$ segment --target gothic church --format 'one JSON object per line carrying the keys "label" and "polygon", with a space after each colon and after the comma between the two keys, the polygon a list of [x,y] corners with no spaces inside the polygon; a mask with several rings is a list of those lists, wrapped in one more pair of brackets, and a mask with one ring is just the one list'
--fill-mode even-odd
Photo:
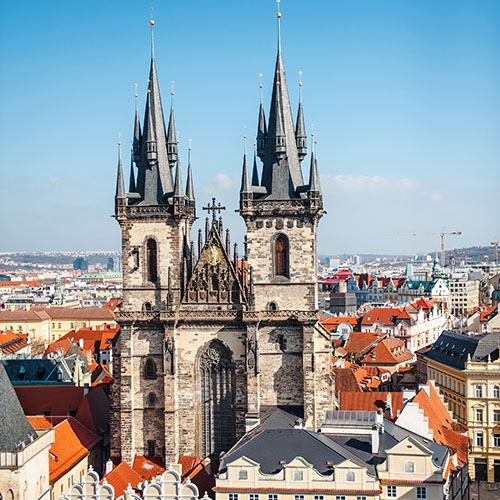
{"label": "gothic church", "polygon": [[[123,264],[123,307],[117,318],[121,330],[115,345],[111,424],[112,428],[111,457],[131,462],[135,455],[146,455],[167,463],[176,461],[179,455],[216,456],[230,448],[246,431],[257,425],[264,410],[276,405],[301,417],[306,428],[319,429],[326,409],[331,409],[333,381],[330,366],[330,337],[317,323],[317,227],[324,212],[316,157],[311,153],[308,182],[304,182],[301,164],[308,151],[301,101],[293,122],[279,40],[268,120],[261,101],[258,115],[257,146],[251,169],[244,153],[239,211],[246,225],[245,249],[240,255],[237,245],[231,245],[229,230],[223,231],[221,205],[214,200],[204,208],[209,215],[193,241],[191,231],[197,212],[192,168],[189,160],[185,186],[178,155],[172,106],[166,127],[152,48],[148,93],[142,127],[136,107],[129,190],[126,190],[121,160],[119,156],[114,214],[121,228]],[[278,11],[278,41],[280,18]]]}

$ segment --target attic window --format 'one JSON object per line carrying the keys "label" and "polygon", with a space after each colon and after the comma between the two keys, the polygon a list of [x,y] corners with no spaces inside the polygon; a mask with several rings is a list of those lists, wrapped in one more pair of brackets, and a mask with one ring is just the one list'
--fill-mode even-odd
{"label": "attic window", "polygon": [[240,469],[238,472],[238,479],[241,480],[247,480],[248,478],[248,471],[245,469]]}

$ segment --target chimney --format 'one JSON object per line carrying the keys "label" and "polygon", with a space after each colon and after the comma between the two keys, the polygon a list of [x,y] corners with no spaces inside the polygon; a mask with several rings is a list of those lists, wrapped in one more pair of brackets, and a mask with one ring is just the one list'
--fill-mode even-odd
{"label": "chimney", "polygon": [[84,345],[84,340],[85,339],[81,338],[79,340],[79,346],[83,351]]}
{"label": "chimney", "polygon": [[113,463],[111,459],[108,459],[108,460],[105,465],[105,472],[104,474],[105,476],[109,474],[113,469]]}
{"label": "chimney", "polygon": [[378,454],[379,444],[379,430],[378,425],[374,425],[371,430],[371,438],[372,452],[373,456]]}

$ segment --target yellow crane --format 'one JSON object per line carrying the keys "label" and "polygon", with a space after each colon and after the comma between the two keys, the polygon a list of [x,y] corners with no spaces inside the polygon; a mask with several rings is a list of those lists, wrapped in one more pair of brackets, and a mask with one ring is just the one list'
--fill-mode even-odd
{"label": "yellow crane", "polygon": [[[442,232],[426,232],[404,233],[396,233],[397,235],[410,236],[433,235],[439,235],[441,239],[441,265],[445,268],[445,236],[456,235],[462,235],[462,231],[458,231],[446,232],[446,228],[444,226]],[[499,242],[495,242],[498,244]]]}

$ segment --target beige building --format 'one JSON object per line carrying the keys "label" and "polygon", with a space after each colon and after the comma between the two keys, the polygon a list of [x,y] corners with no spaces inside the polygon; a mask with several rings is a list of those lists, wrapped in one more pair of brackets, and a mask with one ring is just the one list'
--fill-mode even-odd
{"label": "beige building", "polygon": [[0,498],[7,500],[27,499],[40,500],[50,500],[49,474],[49,450],[54,441],[54,432],[50,429],[46,429],[36,432],[28,421],[2,364],[0,364],[0,425]]}
{"label": "beige building", "polygon": [[479,307],[479,299],[480,295],[479,290],[479,281],[471,280],[464,278],[450,278],[449,283],[448,281],[450,308],[451,313],[455,316],[465,316],[473,312],[475,308]]}
{"label": "beige building", "polygon": [[477,336],[470,336],[444,331],[430,350],[417,354],[424,359],[418,366],[426,368],[426,375],[429,380],[434,380],[449,407],[457,421],[467,427],[471,445],[469,457],[469,470],[472,479],[493,482],[500,482],[500,362],[499,355],[500,333]]}
{"label": "beige building", "polygon": [[381,413],[373,412],[338,411],[328,412],[320,433],[305,430],[294,424],[278,411],[271,415],[260,428],[253,431],[224,456],[216,481],[217,500],[331,500],[432,499],[445,498],[448,485],[449,454],[447,448],[433,443],[384,420]]}

